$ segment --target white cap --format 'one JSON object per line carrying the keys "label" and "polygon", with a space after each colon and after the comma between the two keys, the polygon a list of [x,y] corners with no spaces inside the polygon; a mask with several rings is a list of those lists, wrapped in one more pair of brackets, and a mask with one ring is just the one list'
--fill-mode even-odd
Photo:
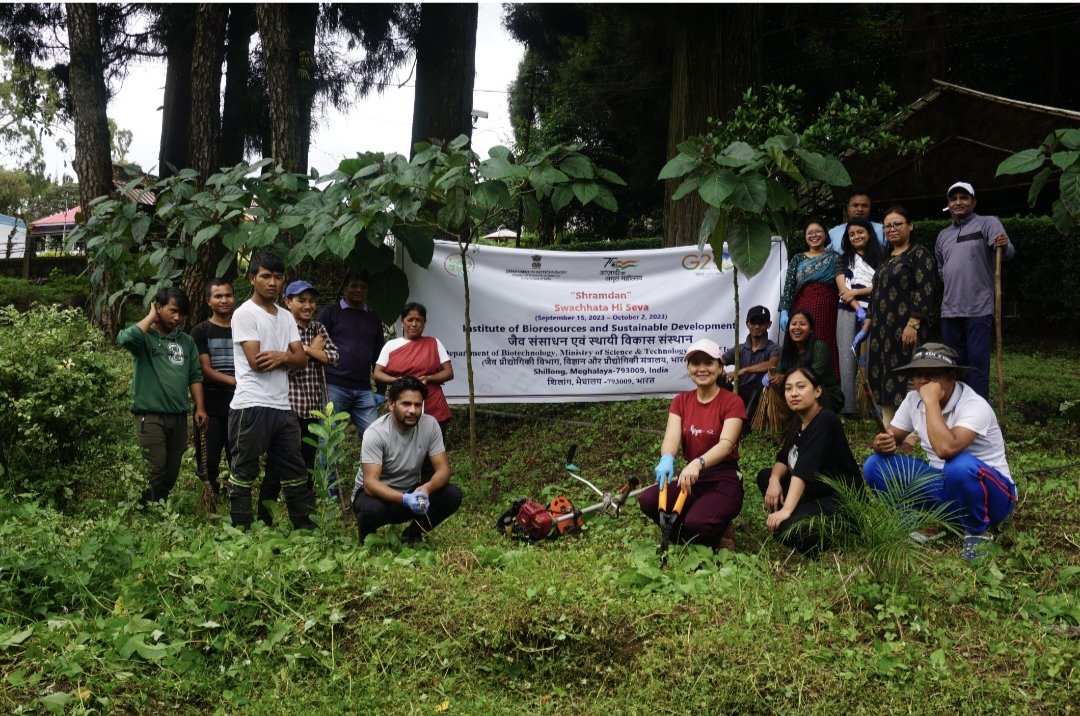
{"label": "white cap", "polygon": [[972,185],[966,182],[956,182],[950,186],[945,197],[949,198],[955,189],[962,189],[974,198],[975,194],[975,191]]}
{"label": "white cap", "polygon": [[691,354],[698,352],[702,352],[715,359],[719,359],[722,353],[718,344],[711,340],[707,339],[700,339],[691,345],[687,350],[685,354],[685,359],[688,360]]}

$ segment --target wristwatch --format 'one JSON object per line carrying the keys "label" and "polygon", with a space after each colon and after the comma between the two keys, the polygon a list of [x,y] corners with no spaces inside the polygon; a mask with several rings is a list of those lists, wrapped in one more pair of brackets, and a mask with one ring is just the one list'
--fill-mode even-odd
{"label": "wristwatch", "polygon": [[703,456],[699,456],[697,459],[702,470],[705,468],[705,459]]}

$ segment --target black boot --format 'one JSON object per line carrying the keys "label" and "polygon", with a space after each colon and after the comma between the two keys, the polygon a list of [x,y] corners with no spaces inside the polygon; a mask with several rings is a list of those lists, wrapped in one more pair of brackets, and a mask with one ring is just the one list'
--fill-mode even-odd
{"label": "black boot", "polygon": [[245,530],[250,528],[252,521],[252,514],[251,495],[250,488],[244,489],[234,487],[230,487],[229,493],[230,503],[230,514],[233,526]]}
{"label": "black boot", "polygon": [[289,518],[295,529],[313,529],[316,525],[309,517],[315,510],[315,495],[306,482],[298,485],[283,488]]}

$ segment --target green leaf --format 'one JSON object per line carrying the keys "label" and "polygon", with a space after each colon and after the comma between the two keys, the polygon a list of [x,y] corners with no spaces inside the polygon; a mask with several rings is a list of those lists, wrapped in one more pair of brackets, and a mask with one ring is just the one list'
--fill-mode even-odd
{"label": "green leaf", "polygon": [[718,207],[710,207],[704,215],[698,234],[698,246],[699,250],[703,250],[704,246],[709,242],[715,230],[718,223],[723,218],[724,214]]}
{"label": "green leaf", "polygon": [[730,198],[731,205],[751,214],[759,214],[764,210],[767,198],[766,180],[760,175],[753,173],[739,175],[737,184]]}
{"label": "green leaf", "polygon": [[510,209],[512,204],[511,196],[505,182],[498,180],[490,180],[476,185],[473,195],[475,200],[486,209]]}
{"label": "green leaf", "polygon": [[1045,167],[1033,177],[1031,187],[1029,188],[1028,201],[1030,207],[1034,207],[1038,197],[1049,178],[1053,173],[1052,167]]}
{"label": "green leaf", "polygon": [[588,159],[581,155],[574,154],[566,157],[559,165],[559,168],[569,176],[578,179],[591,179],[595,177],[592,164]]}
{"label": "green leaf", "polygon": [[690,157],[700,158],[704,150],[704,146],[702,140],[697,137],[692,137],[679,143],[676,147],[676,151],[683,155]]}
{"label": "green leaf", "polygon": [[683,181],[672,195],[672,200],[677,201],[699,188],[702,181],[702,177],[694,176]]}
{"label": "green leaf", "polygon": [[771,146],[783,152],[791,151],[797,144],[796,138],[794,134],[789,131],[784,134],[776,135],[770,137],[766,139],[762,146],[768,150]]}
{"label": "green leaf", "polygon": [[541,215],[539,203],[533,195],[529,194],[521,196],[523,211],[523,225],[531,230],[536,230],[539,225]]}
{"label": "green leaf", "polygon": [[461,134],[449,143],[449,149],[456,151],[465,148],[470,142],[469,135]]}
{"label": "green leaf", "polygon": [[834,157],[822,155],[818,153],[800,149],[795,149],[796,153],[804,163],[803,171],[809,178],[824,182],[832,186],[850,186],[852,182],[849,174],[842,164]]}
{"label": "green leaf", "polygon": [[[761,271],[767,263],[771,249],[772,233],[768,225],[763,220],[753,217],[732,220],[726,237],[730,257],[736,268],[749,279]],[[714,256],[722,256],[722,244],[718,249],[715,238],[713,244]]]}
{"label": "green leaf", "polygon": [[1080,151],[1066,151],[1062,152],[1056,152],[1051,155],[1051,160],[1054,165],[1063,170],[1065,170],[1077,164],[1080,159]]}
{"label": "green leaf", "polygon": [[574,194],[583,206],[588,204],[596,197],[599,192],[599,187],[595,181],[578,181],[571,186]]}
{"label": "green leaf", "polygon": [[[438,155],[441,151],[439,147],[434,145],[428,145],[427,147],[419,151],[415,154],[410,162],[414,166],[426,163]],[[421,145],[417,143],[416,147],[419,148]]]}
{"label": "green leaf", "polygon": [[482,161],[479,166],[479,175],[487,179],[503,179],[511,177],[514,172],[513,166],[504,158],[495,157]]}
{"label": "green leaf", "polygon": [[771,145],[766,148],[766,152],[775,165],[778,171],[784,174],[797,182],[801,183],[805,182],[805,179],[794,162],[779,146]]}
{"label": "green leaf", "polygon": [[387,250],[390,262],[383,270],[371,274],[369,284],[369,302],[373,311],[385,321],[394,319],[398,316],[409,296],[409,285],[407,276],[401,269],[393,264],[393,255],[391,251]]}
{"label": "green leaf", "polygon": [[658,176],[658,180],[664,180],[678,178],[692,171],[701,165],[701,159],[697,157],[692,157],[681,154],[679,154],[668,162],[662,169]]}
{"label": "green leaf", "polygon": [[609,170],[597,167],[596,171],[598,176],[612,184],[621,186],[625,186],[628,184],[617,174]]}
{"label": "green leaf", "polygon": [[797,207],[797,203],[795,199],[788,189],[779,181],[773,178],[765,180],[766,196],[766,205],[770,213],[775,214],[794,211]]}
{"label": "green leaf", "polygon": [[213,224],[198,231],[192,241],[192,245],[197,248],[207,241],[216,236],[221,230],[221,224]]}
{"label": "green leaf", "polygon": [[0,649],[5,649],[9,647],[18,645],[22,643],[33,634],[33,626],[18,632],[14,630],[0,636]]}
{"label": "green leaf", "polygon": [[740,182],[730,170],[725,169],[713,172],[703,178],[699,187],[698,192],[704,202],[713,207],[722,207],[725,200],[729,198],[736,190]]}
{"label": "green leaf", "polygon": [[1080,170],[1070,170],[1062,173],[1059,179],[1060,195],[1060,199],[1063,204],[1065,209],[1075,222],[1080,221]]}
{"label": "green leaf", "polygon": [[1080,149],[1080,129],[1066,129],[1055,131],[1057,141],[1063,146],[1068,149]]}
{"label": "green leaf", "polygon": [[131,223],[131,231],[133,240],[137,243],[141,243],[146,236],[151,224],[151,220],[149,216],[145,214],[139,214]]}
{"label": "green leaf", "polygon": [[511,153],[510,149],[502,145],[497,145],[490,147],[488,151],[489,157],[509,160]]}
{"label": "green leaf", "polygon": [[742,141],[736,141],[729,144],[716,158],[716,162],[724,166],[737,167],[744,166],[756,160],[758,156],[758,152],[750,145]]}
{"label": "green leaf", "polygon": [[613,213],[618,211],[618,203],[611,191],[606,186],[598,186],[598,191],[596,196],[593,200],[594,204]]}
{"label": "green leaf", "polygon": [[995,176],[1000,176],[1004,174],[1021,174],[1033,171],[1041,167],[1045,161],[1045,156],[1040,149],[1027,149],[1008,157],[999,164]]}
{"label": "green leaf", "polygon": [[573,191],[569,188],[565,186],[560,186],[553,189],[551,200],[552,207],[555,212],[559,212],[569,204],[574,197]]}
{"label": "green leaf", "polygon": [[399,224],[394,229],[395,238],[405,246],[411,260],[419,266],[426,268],[430,265],[433,256],[434,246],[434,241],[430,231],[420,226],[414,226]]}

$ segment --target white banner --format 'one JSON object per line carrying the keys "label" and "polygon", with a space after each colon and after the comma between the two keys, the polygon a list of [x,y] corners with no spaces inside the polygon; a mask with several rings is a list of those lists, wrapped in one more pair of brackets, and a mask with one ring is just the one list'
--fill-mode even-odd
{"label": "white banner", "polygon": [[[735,341],[734,289],[730,262],[718,270],[711,251],[687,247],[642,251],[564,252],[473,246],[467,254],[471,300],[473,365],[478,403],[610,401],[669,396],[692,387],[684,366],[684,351],[694,341],[707,337],[726,349]],[[456,244],[436,241],[433,261],[426,271],[405,259],[412,300],[424,304],[429,312],[425,334],[440,338],[451,356],[456,378],[442,387],[450,403],[468,402],[464,323],[464,295],[460,253]],[[739,276],[740,305],[743,315],[753,305],[764,305],[774,313],[773,340],[779,330],[775,309],[779,302],[786,258],[783,242],[775,241],[765,268],[752,279]],[[745,339],[745,320],[738,320],[740,342]]]}

